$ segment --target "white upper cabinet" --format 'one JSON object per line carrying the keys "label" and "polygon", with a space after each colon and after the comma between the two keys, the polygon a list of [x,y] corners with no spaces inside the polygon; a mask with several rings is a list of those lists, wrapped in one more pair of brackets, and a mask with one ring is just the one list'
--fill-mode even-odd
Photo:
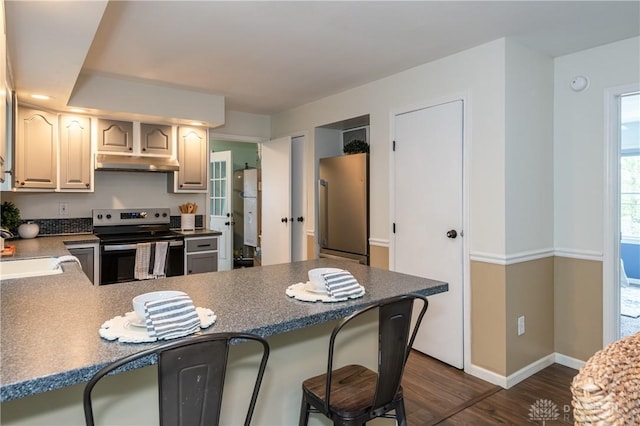
{"label": "white upper cabinet", "polygon": [[15,160],[15,178],[14,187],[18,190],[93,191],[93,175],[91,133],[91,121],[87,116],[63,115],[59,116],[55,113],[19,106]]}
{"label": "white upper cabinet", "polygon": [[131,122],[103,119],[98,119],[98,137],[97,150],[103,152],[114,152],[129,153],[133,152],[133,123]]}
{"label": "white upper cabinet", "polygon": [[152,124],[140,123],[140,149],[142,154],[153,154],[165,156],[171,156],[173,151],[173,139],[172,125]]}
{"label": "white upper cabinet", "polygon": [[192,127],[178,127],[178,161],[180,165],[180,170],[169,175],[169,185],[168,190],[171,192],[207,192],[208,166],[207,152],[208,142],[208,132],[206,128]]}
{"label": "white upper cabinet", "polygon": [[57,186],[57,158],[58,136],[58,119],[57,114],[21,107],[18,114],[17,137],[15,165],[15,188],[20,189],[46,189],[55,190]]}
{"label": "white upper cabinet", "polygon": [[87,117],[71,115],[60,115],[60,130],[60,190],[83,190],[88,191],[92,189],[92,178],[93,166],[91,152],[91,120]]}

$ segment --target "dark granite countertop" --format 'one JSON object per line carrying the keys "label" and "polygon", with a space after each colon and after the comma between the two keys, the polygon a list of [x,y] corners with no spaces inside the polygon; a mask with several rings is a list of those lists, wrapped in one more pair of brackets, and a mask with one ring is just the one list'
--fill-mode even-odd
{"label": "dark granite countertop", "polygon": [[197,229],[192,231],[180,230],[175,230],[184,236],[185,238],[192,237],[218,236],[222,235],[222,232],[214,230],[204,229]]}
{"label": "dark granite countertop", "polygon": [[[365,304],[388,297],[411,292],[427,295],[448,291],[448,285],[440,282],[332,259],[321,259],[277,265],[101,286],[92,286],[77,264],[63,264],[64,274],[2,281],[0,285],[1,320],[0,401],[12,400],[87,381],[99,368],[118,358],[141,350],[153,344],[129,344],[103,340],[97,332],[103,322],[132,310],[131,300],[135,295],[156,290],[181,290],[190,295],[196,306],[213,309],[218,319],[205,333],[231,331],[256,333],[266,337],[344,317]],[[338,303],[311,303],[298,301],[285,295],[286,286],[307,280],[307,270],[317,267],[337,267],[349,270],[366,289],[365,297]],[[59,255],[65,244],[34,240],[27,245],[51,244],[53,252],[47,254]]]}
{"label": "dark granite countertop", "polygon": [[67,234],[69,235],[46,236],[41,236],[31,239],[20,239],[6,240],[5,245],[15,245],[15,255],[11,257],[2,258],[2,261],[9,261],[16,259],[33,257],[52,256],[56,257],[69,254],[66,246],[76,244],[99,244],[99,239],[92,234]]}

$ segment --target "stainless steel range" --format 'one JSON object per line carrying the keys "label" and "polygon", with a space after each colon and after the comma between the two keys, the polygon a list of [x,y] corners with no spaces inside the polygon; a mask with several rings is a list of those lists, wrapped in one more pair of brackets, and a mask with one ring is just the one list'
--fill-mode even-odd
{"label": "stainless steel range", "polygon": [[100,240],[100,285],[110,284],[134,280],[134,273],[137,243],[169,241],[169,251],[166,263],[166,276],[173,276],[184,275],[184,239],[182,235],[170,229],[170,208],[150,208],[148,209],[96,209],[92,211],[93,231]]}

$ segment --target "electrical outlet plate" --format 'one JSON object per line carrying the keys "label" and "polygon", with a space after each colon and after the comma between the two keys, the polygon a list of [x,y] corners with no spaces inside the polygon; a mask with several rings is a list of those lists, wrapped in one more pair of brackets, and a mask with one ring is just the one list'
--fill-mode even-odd
{"label": "electrical outlet plate", "polygon": [[525,318],[524,316],[520,316],[519,318],[518,316],[518,334],[519,336],[524,334],[525,332]]}
{"label": "electrical outlet plate", "polygon": [[59,215],[68,215],[68,203],[59,203]]}

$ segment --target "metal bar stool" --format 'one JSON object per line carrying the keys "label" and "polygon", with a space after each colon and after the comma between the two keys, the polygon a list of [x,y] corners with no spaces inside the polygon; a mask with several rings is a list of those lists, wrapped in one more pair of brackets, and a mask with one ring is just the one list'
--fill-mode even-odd
{"label": "metal bar stool", "polygon": [[[334,425],[361,425],[376,417],[385,417],[396,418],[399,426],[407,425],[401,382],[405,365],[420,324],[428,306],[428,301],[423,295],[409,294],[383,300],[360,309],[341,321],[334,329],[330,339],[327,369],[325,373],[306,380],[302,384],[302,402],[300,414],[299,425],[307,425],[310,412],[321,413],[333,421]],[[349,365],[333,370],[334,349],[336,337],[346,324],[364,313],[376,309],[378,310],[378,372],[373,371],[361,365]],[[417,320],[411,332],[412,311],[416,300],[423,301]],[[395,416],[388,413],[395,410]]]}
{"label": "metal bar stool", "polygon": [[269,345],[265,339],[257,335],[242,333],[213,333],[176,340],[122,358],[100,369],[85,386],[83,398],[86,426],[94,426],[94,420],[91,394],[94,387],[105,375],[137,360],[150,356],[157,355],[160,425],[187,425],[202,424],[215,425],[219,424],[224,382],[230,346],[232,341],[249,340],[259,342],[262,346],[262,356],[244,425],[249,425],[252,417],[269,354]]}

